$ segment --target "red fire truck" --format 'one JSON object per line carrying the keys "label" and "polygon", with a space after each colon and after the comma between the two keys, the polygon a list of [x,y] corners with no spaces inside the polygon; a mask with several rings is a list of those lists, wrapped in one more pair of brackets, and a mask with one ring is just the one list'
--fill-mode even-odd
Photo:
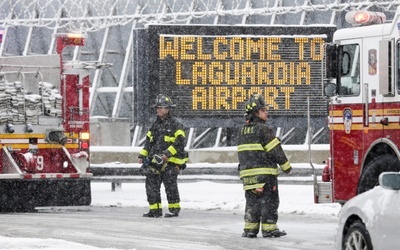
{"label": "red fire truck", "polygon": [[323,87],[324,94],[329,101],[330,157],[323,171],[322,182],[315,181],[315,203],[332,202],[344,203],[351,198],[376,186],[380,173],[388,171],[400,171],[400,68],[400,9],[398,9],[392,22],[386,22],[386,16],[382,13],[362,11],[348,12],[345,20],[355,27],[338,30],[334,35],[332,43],[326,46],[326,60],[324,60],[325,76],[326,81]]}
{"label": "red fire truck", "polygon": [[85,64],[77,62],[63,62],[63,52],[66,46],[83,46],[84,40],[83,36],[68,34],[56,34],[56,48],[57,54],[32,56],[0,57],[0,171],[0,212],[29,211],[39,206],[60,206],[89,205],[91,201],[91,195],[90,182],[92,175],[89,170],[89,73]]}

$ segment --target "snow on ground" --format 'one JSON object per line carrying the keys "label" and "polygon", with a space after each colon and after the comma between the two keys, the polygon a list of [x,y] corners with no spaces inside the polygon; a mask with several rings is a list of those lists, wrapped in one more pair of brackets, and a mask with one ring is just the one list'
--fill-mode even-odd
{"label": "snow on ground", "polygon": [[[219,183],[208,181],[185,183],[179,184],[181,198],[182,214],[185,209],[218,210],[235,210],[244,211],[245,198],[241,183]],[[313,204],[313,187],[310,185],[279,185],[280,199],[280,204],[279,213],[313,214],[337,217],[341,206],[337,204]],[[147,207],[144,183],[123,183],[121,187],[112,192],[110,183],[98,183],[94,182],[92,185],[92,206],[112,206]],[[15,250],[13,249],[24,250],[38,249],[45,250],[65,250],[69,249],[92,250],[104,249],[62,240],[48,239],[14,238],[0,236],[0,249]],[[164,189],[162,188],[163,207],[166,211],[167,204]]]}
{"label": "snow on ground", "polygon": [[[179,183],[179,187],[181,199],[181,205],[182,209],[188,208],[188,209],[211,210],[215,209],[228,210],[244,210],[245,201],[244,192],[240,183],[219,183],[208,181],[200,181],[202,182],[184,183]],[[310,185],[279,185],[280,199],[280,205],[279,212],[284,213],[316,214],[336,216],[340,208],[340,204],[314,204],[313,199],[313,187]],[[97,206],[123,206],[146,207],[148,206],[145,193],[144,183],[123,183],[121,189],[116,189],[116,192],[111,192],[111,183],[93,183],[93,200],[92,205]],[[162,203],[165,210],[167,209],[167,201],[162,187]]]}
{"label": "snow on ground", "polygon": [[[208,181],[184,183],[179,184],[181,198],[182,214],[185,209],[218,210],[235,210],[244,211],[245,200],[242,188],[242,184],[236,183],[229,184],[225,183],[219,183]],[[341,206],[337,204],[313,204],[313,187],[310,185],[279,185],[280,197],[279,213],[318,214],[328,216],[337,216]],[[106,183],[94,182],[92,185],[92,206],[113,206],[148,207],[145,192],[144,183],[123,183],[121,188],[112,193],[111,188],[111,183]],[[103,248],[98,248],[90,246],[62,240],[50,239],[15,238],[5,237],[0,235],[0,250],[4,249],[11,250],[29,250],[33,249],[48,250],[65,250],[69,249],[90,250],[108,250]],[[100,151],[108,151],[128,152],[137,151],[141,149],[137,147],[91,147],[91,150]],[[116,162],[118,163],[107,163],[107,166],[124,167],[140,167],[138,163],[133,163],[127,164]],[[211,164],[204,163],[200,164],[189,164],[198,167],[211,167],[217,164]],[[167,203],[164,190],[162,190],[163,205],[165,210]],[[236,164],[228,163],[224,164],[218,163],[218,167],[231,167]],[[308,164],[292,164],[293,168],[311,166]],[[318,146],[312,145],[313,150],[320,148],[325,149],[327,145]],[[209,179],[225,178],[227,176],[213,176]],[[323,168],[323,165],[315,165],[314,168]],[[231,147],[231,150],[236,150],[236,147]],[[305,145],[303,150],[308,150]],[[213,148],[214,151],[220,148]],[[100,167],[103,164],[96,164]],[[300,149],[297,144],[296,149]]]}
{"label": "snow on ground", "polygon": [[37,249],[44,250],[69,250],[73,249],[86,250],[100,250],[98,249],[108,250],[104,248],[99,248],[86,245],[62,240],[52,239],[47,239],[17,238],[13,238],[0,236],[0,243],[1,241],[0,249],[15,250],[33,250]]}

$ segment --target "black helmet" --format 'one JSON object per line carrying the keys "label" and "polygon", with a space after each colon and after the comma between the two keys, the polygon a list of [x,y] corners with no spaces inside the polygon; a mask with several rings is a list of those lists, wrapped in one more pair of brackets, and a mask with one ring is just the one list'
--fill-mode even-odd
{"label": "black helmet", "polygon": [[162,94],[160,94],[156,97],[155,102],[155,104],[151,107],[166,107],[171,108],[169,107],[174,107],[177,106],[173,104],[172,100],[168,97]]}
{"label": "black helmet", "polygon": [[264,99],[261,95],[257,94],[253,94],[245,103],[245,109],[247,114],[252,114],[258,111],[259,109],[267,107],[267,105]]}

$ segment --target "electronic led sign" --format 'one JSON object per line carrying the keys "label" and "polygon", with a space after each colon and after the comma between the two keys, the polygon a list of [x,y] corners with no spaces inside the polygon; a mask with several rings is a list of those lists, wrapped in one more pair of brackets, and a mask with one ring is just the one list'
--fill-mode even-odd
{"label": "electronic led sign", "polygon": [[326,114],[326,103],[321,94],[322,78],[322,62],[324,51],[324,44],[331,39],[332,29],[321,29],[321,27],[291,28],[285,30],[280,27],[259,28],[246,31],[246,26],[239,30],[234,27],[210,27],[211,32],[188,32],[178,28],[172,29],[165,26],[149,26],[156,32],[149,32],[148,38],[152,40],[147,51],[150,73],[148,83],[154,84],[148,94],[151,99],[159,93],[163,93],[170,96],[178,106],[174,109],[174,113],[185,119],[196,118],[212,118],[217,119],[243,118],[244,108],[244,103],[252,93],[262,94],[270,107],[269,116],[307,116],[307,96],[311,101],[311,115],[322,116]]}

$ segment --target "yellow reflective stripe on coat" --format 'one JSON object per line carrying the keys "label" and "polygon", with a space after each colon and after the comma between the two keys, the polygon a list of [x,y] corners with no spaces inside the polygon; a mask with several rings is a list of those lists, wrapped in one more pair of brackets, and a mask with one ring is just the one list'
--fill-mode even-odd
{"label": "yellow reflective stripe on coat", "polygon": [[180,208],[180,203],[172,203],[174,204],[170,204],[169,203],[168,208]]}
{"label": "yellow reflective stripe on coat", "polygon": [[174,134],[175,137],[181,136],[185,137],[185,132],[184,131],[179,129],[180,130],[177,130]]}
{"label": "yellow reflective stripe on coat", "polygon": [[176,139],[178,136],[182,136],[185,137],[185,132],[182,130],[177,130],[174,134],[173,138],[172,136],[164,136],[164,140],[165,142],[174,143]]}
{"label": "yellow reflective stripe on coat", "polygon": [[238,146],[238,152],[245,151],[264,151],[264,150],[261,144],[242,144]]}
{"label": "yellow reflective stripe on coat", "polygon": [[241,170],[240,173],[240,178],[247,177],[245,176],[262,175],[277,175],[279,174],[279,170],[276,168],[269,168],[265,167],[263,168],[257,168]]}
{"label": "yellow reflective stripe on coat", "polygon": [[151,132],[152,131],[148,131],[146,135],[149,139],[150,142],[154,141],[153,140],[153,136]]}
{"label": "yellow reflective stripe on coat", "polygon": [[265,151],[268,152],[270,151],[280,144],[280,143],[279,139],[275,138],[273,140],[266,145],[264,147]]}
{"label": "yellow reflective stripe on coat", "polygon": [[188,158],[187,157],[182,159],[183,158],[170,157],[169,159],[168,157],[168,162],[174,163],[178,165],[180,165],[185,164],[188,160]]}
{"label": "yellow reflective stripe on coat", "polygon": [[145,149],[141,149],[143,150],[140,150],[139,154],[146,157],[148,156],[148,151]]}
{"label": "yellow reflective stripe on coat", "polygon": [[262,231],[270,231],[278,229],[277,225],[275,224],[262,223],[262,227],[261,225]]}
{"label": "yellow reflective stripe on coat", "polygon": [[177,151],[173,145],[170,146],[166,149],[172,154],[170,155],[174,155],[178,152]]}
{"label": "yellow reflective stripe on coat", "polygon": [[247,191],[248,190],[252,190],[257,188],[261,188],[264,187],[265,183],[259,183],[255,184],[249,185],[244,185],[243,188],[243,190]]}
{"label": "yellow reflective stripe on coat", "polygon": [[255,223],[245,222],[244,229],[247,230],[257,230],[258,232],[260,224],[259,222],[257,223]]}
{"label": "yellow reflective stripe on coat", "polygon": [[164,141],[170,143],[171,143],[175,142],[176,138],[175,137],[165,136],[164,137]]}
{"label": "yellow reflective stripe on coat", "polygon": [[280,166],[283,171],[286,171],[290,169],[291,167],[290,163],[288,160],[287,162],[281,165]]}

